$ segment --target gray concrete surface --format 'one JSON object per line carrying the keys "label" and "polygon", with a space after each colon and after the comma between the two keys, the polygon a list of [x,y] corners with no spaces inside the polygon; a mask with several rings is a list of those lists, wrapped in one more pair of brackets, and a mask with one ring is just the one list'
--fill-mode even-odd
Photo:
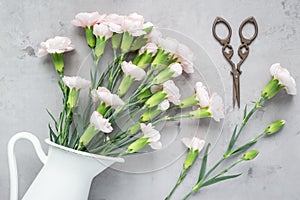
{"label": "gray concrete surface", "polygon": [[[190,0],[184,1],[166,0],[162,1],[148,0],[109,1],[97,0],[86,1],[82,0],[51,1],[33,0],[18,1],[14,0],[0,0],[0,19],[1,23],[0,40],[0,154],[0,200],[9,199],[9,177],[6,148],[9,139],[17,132],[25,130],[34,133],[42,140],[48,137],[47,124],[50,120],[44,108],[49,108],[55,113],[59,113],[60,103],[60,94],[56,84],[56,76],[47,59],[38,59],[33,52],[38,46],[39,42],[56,35],[65,35],[71,37],[77,47],[77,51],[67,55],[67,64],[75,67],[66,69],[66,73],[71,74],[77,73],[79,65],[86,53],[85,45],[82,41],[82,32],[69,23],[78,12],[96,10],[102,13],[109,13],[113,12],[125,14],[132,12],[137,12],[144,15],[146,19],[163,28],[169,28],[180,32],[200,44],[207,52],[215,64],[220,73],[225,84],[226,100],[226,117],[222,134],[210,156],[210,165],[220,157],[235,124],[241,120],[242,113],[232,110],[231,99],[231,78],[228,65],[221,54],[219,45],[211,35],[211,25],[216,16],[222,16],[228,20],[233,27],[233,34],[232,43],[236,48],[239,43],[237,32],[240,22],[249,16],[255,16],[259,25],[259,35],[250,48],[250,55],[242,67],[241,89],[242,93],[241,100],[242,106],[259,97],[261,89],[270,78],[269,67],[272,63],[279,62],[284,66],[288,68],[298,83],[300,72],[300,0],[285,0],[281,1],[265,0],[254,1],[238,0],[223,1],[219,0],[203,1]],[[246,128],[241,140],[245,140],[265,128],[268,123],[277,119],[285,119],[288,123],[281,133],[265,139],[254,146],[262,152],[255,161],[243,164],[233,171],[244,173],[240,178],[208,187],[190,199],[261,200],[267,199],[280,200],[300,200],[299,179],[300,147],[299,142],[300,136],[299,119],[300,121],[299,95],[293,98],[281,93],[253,117],[250,125]],[[112,169],[107,170],[95,178],[90,193],[90,200],[119,200],[123,199],[140,200],[161,200],[170,190],[178,176],[184,157],[180,158],[163,169],[152,172],[135,174],[123,172]],[[19,171],[20,195],[24,193],[42,166],[29,142],[19,142],[16,149]],[[197,177],[199,166],[199,161],[193,168],[182,185],[174,195],[174,199],[181,199],[190,189]],[[148,161],[150,165],[165,158],[157,156]],[[43,143],[43,148],[47,151],[47,146]]]}

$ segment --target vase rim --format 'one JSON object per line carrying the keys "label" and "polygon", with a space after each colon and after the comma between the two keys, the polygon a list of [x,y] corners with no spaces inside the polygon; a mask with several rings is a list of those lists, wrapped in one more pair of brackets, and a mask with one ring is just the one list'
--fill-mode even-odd
{"label": "vase rim", "polygon": [[116,162],[120,162],[123,163],[124,161],[124,159],[120,157],[114,157],[99,155],[86,152],[80,151],[63,146],[55,143],[51,141],[49,140],[51,139],[45,139],[45,142],[49,145],[60,149],[66,151],[80,155],[94,158],[99,159],[108,160]]}

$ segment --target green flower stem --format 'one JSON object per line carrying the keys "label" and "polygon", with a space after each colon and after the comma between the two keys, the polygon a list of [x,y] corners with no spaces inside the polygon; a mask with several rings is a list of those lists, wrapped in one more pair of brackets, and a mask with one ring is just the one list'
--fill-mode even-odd
{"label": "green flower stem", "polygon": [[[103,155],[107,155],[109,153],[114,151],[118,149],[122,146],[126,146],[124,144],[130,141],[133,137],[139,133],[140,132],[136,132],[135,134],[128,135],[128,131],[121,133],[117,136],[112,138],[113,139],[105,144],[105,148],[101,148],[103,149],[99,154]],[[153,125],[157,124],[163,121],[172,121],[183,118],[187,118],[190,116],[188,115],[178,115],[180,116],[169,117],[171,116],[166,116],[156,120],[157,121],[152,122]],[[110,148],[110,144],[111,146]]]}
{"label": "green flower stem", "polygon": [[111,72],[113,67],[114,67],[115,64],[119,62],[120,56],[119,57],[115,56],[114,60],[106,69],[102,74],[97,84],[95,89],[101,86],[101,85],[105,79],[108,74],[109,73]]}
{"label": "green flower stem", "polygon": [[176,183],[172,190],[171,191],[165,199],[166,200],[170,200],[171,197],[177,188],[181,183],[183,179],[184,179],[187,174],[187,170],[189,169],[183,169],[181,173],[180,174],[179,178],[178,178]]}
{"label": "green flower stem", "polygon": [[121,74],[121,63],[123,62],[125,55],[123,52],[119,57],[118,61],[117,62],[110,71],[109,77],[108,82],[109,80],[107,88],[112,92],[113,92],[114,87],[118,78]]}
{"label": "green flower stem", "polygon": [[73,109],[68,109],[67,112],[64,125],[64,132],[63,145],[67,145],[68,143],[68,139],[70,127],[73,121]]}
{"label": "green flower stem", "polygon": [[226,173],[238,164],[244,161],[243,159],[240,159],[238,160],[232,164],[227,168],[218,173],[217,175],[212,178],[216,178]]}
{"label": "green flower stem", "polygon": [[192,189],[182,200],[185,200],[189,198],[194,192]]}
{"label": "green flower stem", "polygon": [[216,170],[219,165],[226,159],[228,159],[223,157],[206,173],[202,180],[202,183],[204,179],[205,181],[209,175],[213,172],[215,171],[213,170]]}
{"label": "green flower stem", "polygon": [[[119,57],[115,57],[113,62],[109,65],[101,75],[96,85],[96,78],[92,79],[92,86],[90,89],[89,93],[88,102],[86,107],[84,111],[82,122],[84,128],[87,127],[89,121],[92,104],[91,91],[94,89],[96,89],[101,86],[103,82],[107,76],[112,70],[115,64],[119,62],[120,56]],[[94,71],[91,76],[92,77],[96,77],[97,73],[98,60],[95,56],[93,56],[94,62]],[[93,86],[94,84],[94,88]]]}
{"label": "green flower stem", "polygon": [[140,85],[132,95],[130,96],[129,101],[130,102],[134,100],[135,100],[135,98],[144,92],[148,89],[151,88],[152,85],[150,84],[148,84],[152,77],[153,79],[153,74],[154,70],[150,69],[147,72],[146,76]]}
{"label": "green flower stem", "polygon": [[[193,187],[191,191],[186,195],[184,197],[182,200],[186,200],[187,199],[194,193],[195,193],[200,190],[200,188],[206,187],[205,186],[205,181],[212,171],[214,171],[225,159],[226,158],[222,158],[219,162],[218,161],[212,169],[214,170],[210,170],[203,178],[204,179],[199,180]],[[239,159],[239,160],[232,164],[227,168],[223,170],[213,177],[207,181],[207,182],[214,179],[219,177],[220,176],[225,174],[226,173],[235,166],[245,160]]]}
{"label": "green flower stem", "polygon": [[64,139],[66,136],[65,137],[65,132],[63,131],[63,127],[65,119],[66,114],[68,111],[68,106],[67,106],[69,94],[70,90],[63,82],[61,77],[60,80],[58,82],[59,85],[63,94],[63,109],[60,113],[58,125],[58,137],[59,139],[57,140],[58,144],[63,145]]}
{"label": "green flower stem", "polygon": [[[251,117],[262,105],[266,99],[262,97],[260,97],[260,98],[255,104],[251,110],[250,110],[248,114],[245,115],[242,121],[241,127],[239,129],[237,133],[234,137],[234,140],[232,146],[233,146],[239,137],[241,133],[246,125],[248,121]],[[231,151],[231,150],[228,146],[227,152]]]}

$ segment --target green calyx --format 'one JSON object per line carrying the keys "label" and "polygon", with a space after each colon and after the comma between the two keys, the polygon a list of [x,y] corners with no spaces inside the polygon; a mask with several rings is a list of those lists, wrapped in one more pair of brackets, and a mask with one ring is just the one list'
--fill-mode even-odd
{"label": "green calyx", "polygon": [[283,87],[284,89],[284,86],[279,83],[279,80],[275,79],[274,80],[274,76],[268,83],[264,89],[262,91],[262,97],[266,99],[270,99],[274,97]]}
{"label": "green calyx", "polygon": [[188,169],[192,166],[196,159],[199,153],[199,151],[198,150],[194,150],[190,148],[186,158],[183,165],[185,171],[186,170]]}
{"label": "green calyx", "polygon": [[119,47],[121,42],[122,36],[122,34],[118,33],[114,33],[114,34],[111,39],[112,44],[112,48],[115,50],[117,50]]}
{"label": "green calyx", "polygon": [[182,100],[181,101],[179,107],[181,108],[185,108],[194,106],[199,104],[199,102],[196,97],[196,94],[193,95]]}
{"label": "green calyx", "polygon": [[94,34],[93,33],[93,26],[89,26],[91,27],[87,27],[85,28],[86,36],[87,43],[90,48],[94,48],[96,43],[96,38]]}
{"label": "green calyx", "polygon": [[81,149],[82,147],[86,147],[86,146],[91,140],[99,131],[94,128],[94,126],[90,124],[83,134],[80,138],[79,143],[79,145],[78,149]]}
{"label": "green calyx", "polygon": [[69,109],[74,109],[72,108],[76,107],[79,95],[79,93],[80,91],[75,88],[72,88],[69,93],[68,98],[67,105]]}
{"label": "green calyx", "polygon": [[256,158],[259,153],[259,151],[255,150],[251,150],[247,152],[246,152],[241,159],[245,161],[254,160],[252,159]]}
{"label": "green calyx", "polygon": [[147,51],[143,53],[140,58],[136,64],[138,66],[143,69],[144,69],[148,66],[149,66],[152,60],[152,58],[153,58],[151,53],[147,53]]}
{"label": "green calyx", "polygon": [[152,84],[158,85],[163,83],[171,78],[175,72],[169,67],[168,67],[162,71],[155,77],[154,78],[152,82]]}
{"label": "green calyx", "polygon": [[161,70],[167,67],[166,63],[168,59],[170,53],[167,52],[167,53],[163,50],[159,48],[157,51],[156,55],[153,60],[151,64],[152,71],[153,70]]}
{"label": "green calyx", "polygon": [[118,95],[121,97],[125,95],[128,90],[131,86],[133,84],[134,80],[131,76],[128,75],[124,75],[119,87],[118,91]]}
{"label": "green calyx", "polygon": [[146,33],[147,34],[148,34],[152,31],[153,27],[154,26],[150,26],[146,28],[144,28],[144,30]]}
{"label": "green calyx", "polygon": [[121,46],[121,50],[123,54],[124,54],[130,51],[130,48],[133,41],[134,37],[126,31],[127,32],[124,32],[122,39]]}
{"label": "green calyx", "polygon": [[96,111],[102,115],[103,117],[105,114],[109,108],[109,106],[108,106],[103,102],[99,104],[96,110]]}
{"label": "green calyx", "polygon": [[191,112],[189,114],[191,118],[205,118],[212,117],[212,113],[210,111],[209,107],[205,108],[201,108]]}
{"label": "green calyx", "polygon": [[136,37],[133,41],[130,48],[130,51],[136,51],[138,50],[145,45],[146,45],[147,41],[147,38],[143,37],[145,36],[143,35]]}
{"label": "green calyx", "polygon": [[285,124],[285,121],[283,120],[278,120],[273,122],[265,129],[264,133],[268,135],[269,135],[273,134],[281,130]]}
{"label": "green calyx", "polygon": [[126,153],[134,153],[148,145],[149,142],[148,141],[149,138],[146,138],[142,137],[138,139],[129,145],[126,151]]}
{"label": "green calyx", "polygon": [[56,70],[61,77],[63,76],[64,70],[64,66],[63,53],[54,53],[52,54],[51,54],[54,65]]}
{"label": "green calyx", "polygon": [[127,131],[128,135],[134,135],[140,131],[140,123],[139,122],[135,124],[134,124],[129,127]]}
{"label": "green calyx", "polygon": [[99,58],[103,55],[106,45],[106,41],[105,37],[97,37],[96,40],[96,44],[94,52],[96,57]]}
{"label": "green calyx", "polygon": [[157,116],[162,113],[162,111],[158,109],[156,108],[158,107],[154,107],[147,110],[147,111],[142,114],[140,118],[140,122],[145,122],[149,121],[153,119]]}
{"label": "green calyx", "polygon": [[137,100],[141,102],[141,103],[146,101],[146,100],[152,96],[152,93],[150,88],[147,89],[137,96]]}
{"label": "green calyx", "polygon": [[159,91],[154,94],[145,102],[144,107],[148,108],[152,108],[152,107],[156,106],[162,102],[167,98],[167,94],[161,90]]}

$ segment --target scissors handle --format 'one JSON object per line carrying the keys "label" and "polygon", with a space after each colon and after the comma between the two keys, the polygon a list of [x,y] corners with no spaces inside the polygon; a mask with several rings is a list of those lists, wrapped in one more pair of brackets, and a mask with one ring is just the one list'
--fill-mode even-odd
{"label": "scissors handle", "polygon": [[[232,34],[232,30],[228,22],[224,19],[220,17],[217,17],[214,22],[212,27],[212,31],[213,35],[218,42],[223,46],[226,46],[224,45],[229,44]],[[217,24],[223,24],[227,27],[228,31],[228,35],[224,38],[220,38],[217,34],[216,32],[216,28]]]}
{"label": "scissors handle", "polygon": [[237,65],[237,69],[241,74],[241,72],[240,68],[243,62],[245,61],[249,54],[249,46],[245,44],[241,44],[238,49],[238,54],[241,59]]}
{"label": "scissors handle", "polygon": [[[258,26],[256,21],[254,17],[252,17],[254,16],[250,17],[244,20],[241,24],[239,28],[239,33],[240,39],[242,44],[249,45],[251,44],[253,40],[257,37],[258,33]],[[246,24],[253,24],[255,31],[254,29],[254,34],[249,38],[245,37],[243,34],[243,30]]]}

